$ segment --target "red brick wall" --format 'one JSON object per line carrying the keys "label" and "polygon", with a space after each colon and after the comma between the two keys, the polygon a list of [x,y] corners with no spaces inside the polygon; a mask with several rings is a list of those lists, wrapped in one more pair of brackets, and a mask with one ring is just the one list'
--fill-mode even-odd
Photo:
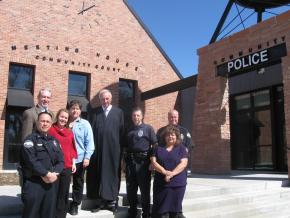
{"label": "red brick wall", "polygon": [[[11,0],[7,1],[0,1],[0,18],[1,22],[0,37],[0,86],[0,111],[1,115],[0,130],[0,168],[2,167],[5,118],[4,114],[7,95],[7,87],[9,62],[14,62],[35,65],[35,77],[34,96],[35,100],[39,89],[44,86],[52,87],[53,93],[51,108],[55,112],[61,107],[65,107],[67,99],[68,74],[69,70],[89,73],[91,77],[90,97],[92,100],[100,89],[108,87],[113,89],[113,103],[118,104],[118,96],[117,85],[119,78],[137,80],[139,93],[161,86],[179,79],[174,71],[132,14],[122,0],[98,0],[86,1],[85,7],[91,6],[88,2],[97,5],[82,15],[77,13],[82,9],[82,1],[76,1],[60,0],[56,1],[48,0],[44,1],[22,0]],[[145,114],[145,122],[152,124],[156,130],[167,122],[167,111],[175,105],[177,93],[173,93],[144,102]],[[16,46],[16,50],[12,50],[10,46]]]}
{"label": "red brick wall", "polygon": [[[194,127],[193,133],[195,140],[196,147],[193,152],[193,171],[197,172],[216,173],[227,173],[231,170],[230,141],[229,103],[228,82],[226,78],[216,77],[216,66],[230,60],[230,56],[233,55],[233,59],[239,57],[239,52],[242,51],[244,56],[250,53],[260,50],[258,47],[259,43],[263,48],[268,48],[285,41],[287,46],[287,50],[290,51],[290,11],[277,17],[272,18],[210,45],[204,47],[198,50],[200,60],[199,64],[194,117],[193,125]],[[286,135],[288,147],[290,142],[290,63],[290,57],[288,56],[282,59],[285,105]],[[252,48],[252,52],[249,52],[249,48]],[[288,160],[290,156],[288,153]]]}

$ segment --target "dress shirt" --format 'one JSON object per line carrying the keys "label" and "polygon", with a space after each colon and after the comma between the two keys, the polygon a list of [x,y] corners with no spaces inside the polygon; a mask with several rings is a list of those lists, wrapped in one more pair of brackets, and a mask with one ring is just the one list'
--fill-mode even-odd
{"label": "dress shirt", "polygon": [[92,129],[90,123],[86,120],[81,118],[77,118],[75,121],[70,124],[70,128],[71,127],[74,134],[78,157],[76,161],[76,163],[80,163],[81,162],[85,159],[90,159],[90,158],[93,153],[95,148],[93,134]]}
{"label": "dress shirt", "polygon": [[112,108],[112,105],[110,105],[106,108],[102,106],[102,108],[104,112],[106,117],[107,117],[108,114]]}

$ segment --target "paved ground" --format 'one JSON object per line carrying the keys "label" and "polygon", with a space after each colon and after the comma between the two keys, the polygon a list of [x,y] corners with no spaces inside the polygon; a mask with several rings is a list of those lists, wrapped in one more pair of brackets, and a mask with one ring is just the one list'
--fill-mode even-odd
{"label": "paved ground", "polygon": [[[192,195],[193,192],[196,192],[210,188],[223,188],[232,189],[247,187],[271,186],[280,187],[288,187],[288,175],[283,173],[267,173],[259,172],[239,171],[232,171],[231,175],[216,175],[194,174],[190,174],[188,181],[187,191],[186,195]],[[13,185],[9,186],[0,186],[0,218],[8,218],[20,217],[21,211],[20,188],[21,187]],[[125,196],[125,183],[126,182],[122,181],[120,193],[123,196]],[[6,215],[9,214],[9,216]]]}

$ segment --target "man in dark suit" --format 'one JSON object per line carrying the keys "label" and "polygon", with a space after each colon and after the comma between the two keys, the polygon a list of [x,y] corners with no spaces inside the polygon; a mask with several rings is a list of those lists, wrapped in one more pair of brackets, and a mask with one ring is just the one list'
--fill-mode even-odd
{"label": "man in dark suit", "polygon": [[92,212],[96,212],[102,209],[107,209],[115,212],[117,208],[117,200],[119,191],[120,177],[121,149],[121,142],[124,132],[124,116],[122,110],[116,107],[111,105],[112,99],[112,95],[110,91],[106,89],[104,89],[99,92],[99,97],[101,104],[101,106],[93,110],[90,114],[90,119],[93,131],[95,143],[95,150],[90,160],[90,164],[87,169],[87,197],[90,199],[98,200],[96,207]]}
{"label": "man in dark suit", "polygon": [[22,118],[23,118],[22,129],[22,140],[23,140],[30,134],[36,130],[36,126],[38,114],[41,112],[47,111],[48,112],[54,117],[53,113],[48,108],[51,98],[51,93],[50,89],[46,88],[43,88],[39,91],[38,96],[38,101],[37,105],[31,108],[24,111]]}

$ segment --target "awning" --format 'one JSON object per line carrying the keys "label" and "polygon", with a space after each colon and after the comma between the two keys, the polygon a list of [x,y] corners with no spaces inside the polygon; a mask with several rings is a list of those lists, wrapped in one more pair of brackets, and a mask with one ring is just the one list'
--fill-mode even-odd
{"label": "awning", "polygon": [[31,92],[27,90],[11,89],[9,87],[7,95],[7,102],[8,106],[28,107],[32,107],[34,106],[34,102],[32,93]]}
{"label": "awning", "polygon": [[86,97],[82,96],[77,96],[69,95],[68,98],[68,105],[69,103],[69,102],[73,100],[77,100],[81,102],[82,106],[82,112],[86,112],[88,111],[89,101]]}

